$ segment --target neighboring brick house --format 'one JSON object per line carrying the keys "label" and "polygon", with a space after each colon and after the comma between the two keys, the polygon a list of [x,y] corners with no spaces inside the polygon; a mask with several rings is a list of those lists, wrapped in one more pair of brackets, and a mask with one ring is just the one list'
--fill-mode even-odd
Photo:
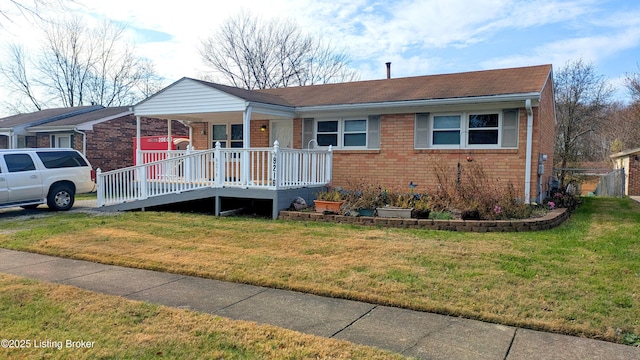
{"label": "neighboring brick house", "polygon": [[[71,147],[84,153],[94,168],[100,168],[105,171],[126,167],[133,165],[133,140],[137,132],[136,118],[128,106],[106,108],[102,106],[88,106],[86,107],[50,109],[32,113],[15,115],[0,120],[0,127],[10,124],[13,132],[4,131],[12,136],[0,136],[0,147],[7,148],[30,147],[42,148],[47,147]],[[141,118],[141,136],[152,136],[167,135],[168,129],[167,122],[154,119]],[[188,135],[188,129],[177,121],[172,121],[172,135]]]}
{"label": "neighboring brick house", "polygon": [[26,113],[9,116],[4,118],[0,118],[0,149],[7,149],[31,147],[44,147],[50,145],[42,145],[38,144],[35,134],[31,133],[26,130],[27,127],[40,125],[49,122],[93,111],[102,108],[101,106],[83,106],[79,107],[57,108],[43,110],[30,113]]}
{"label": "neighboring brick house", "polygon": [[635,148],[611,155],[611,159],[613,160],[615,169],[624,169],[625,175],[625,195],[630,196],[640,196],[640,148]]}
{"label": "neighboring brick house", "polygon": [[192,141],[197,149],[212,148],[217,141],[224,147],[269,147],[277,139],[281,147],[304,148],[333,146],[332,185],[343,186],[361,179],[386,187],[407,189],[410,182],[420,185],[418,190],[434,189],[438,183],[435,173],[436,166],[444,166],[454,170],[459,165],[464,168],[470,161],[481,165],[490,177],[505,184],[510,182],[527,203],[543,195],[552,174],[555,113],[552,65],[526,67],[450,74],[259,90],[248,90],[187,78],[181,79],[133,107],[136,117],[180,120],[193,129]]}

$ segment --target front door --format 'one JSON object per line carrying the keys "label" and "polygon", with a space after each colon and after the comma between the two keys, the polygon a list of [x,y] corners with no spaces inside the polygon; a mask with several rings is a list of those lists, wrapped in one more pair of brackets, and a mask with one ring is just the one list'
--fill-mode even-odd
{"label": "front door", "polygon": [[279,142],[279,146],[283,148],[293,148],[293,120],[272,120],[270,123],[271,128],[270,133],[270,145],[271,147],[276,140]]}

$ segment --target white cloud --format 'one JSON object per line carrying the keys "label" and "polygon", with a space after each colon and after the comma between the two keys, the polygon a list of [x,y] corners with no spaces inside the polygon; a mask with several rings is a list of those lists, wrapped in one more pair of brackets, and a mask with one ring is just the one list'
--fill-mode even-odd
{"label": "white cloud", "polygon": [[[76,14],[102,16],[128,24],[132,30],[132,38],[138,39],[137,50],[155,62],[157,71],[171,82],[185,76],[199,77],[202,66],[197,50],[200,41],[214,32],[225,19],[245,8],[265,18],[279,17],[293,20],[306,32],[321,34],[335,45],[346,50],[360,70],[362,79],[383,78],[386,74],[384,62],[392,61],[392,76],[397,77],[459,71],[549,63],[559,67],[571,59],[582,58],[604,69],[623,52],[640,48],[640,8],[638,4],[618,1],[585,0],[373,0],[236,0],[222,5],[193,0],[183,0],[171,3],[146,0],[79,0],[83,5],[71,4]],[[21,19],[6,29],[1,29],[0,44],[15,38],[35,48],[39,44],[33,24]],[[149,41],[150,31],[166,34],[166,38],[152,37],[157,41]],[[613,77],[635,69],[621,69]]]}

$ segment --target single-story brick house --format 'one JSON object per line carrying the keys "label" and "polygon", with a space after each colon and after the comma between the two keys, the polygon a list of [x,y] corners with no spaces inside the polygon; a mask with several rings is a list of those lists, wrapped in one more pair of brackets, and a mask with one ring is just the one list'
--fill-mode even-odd
{"label": "single-story brick house", "polygon": [[[133,141],[137,133],[136,119],[129,106],[113,107],[96,106],[72,107],[41,110],[37,112],[15,115],[0,119],[0,148],[14,148],[31,147],[35,148],[54,147],[74,148],[85,154],[94,168],[100,168],[106,171],[134,165]],[[166,135],[170,128],[173,135],[188,135],[188,128],[176,121],[172,121],[170,126],[167,122],[144,118],[141,121],[141,136]]]}
{"label": "single-story brick house", "polygon": [[613,154],[610,156],[614,164],[614,169],[624,169],[625,177],[625,195],[630,196],[640,196],[640,148],[635,148]]}
{"label": "single-story brick house", "polygon": [[419,185],[418,190],[438,186],[433,165],[464,166],[469,161],[481,163],[486,173],[504,183],[511,182],[527,203],[543,196],[552,175],[555,129],[555,110],[552,65],[526,67],[436,75],[364,81],[260,90],[249,90],[188,78],[180,79],[132,108],[137,119],[146,118],[179,120],[191,128],[191,143],[198,149],[213,148],[218,141],[222,148],[262,148],[271,146],[277,140],[282,148],[301,149],[331,147],[333,156],[331,180],[334,186],[345,186],[352,181],[362,179],[387,187],[406,188],[410,182]]}

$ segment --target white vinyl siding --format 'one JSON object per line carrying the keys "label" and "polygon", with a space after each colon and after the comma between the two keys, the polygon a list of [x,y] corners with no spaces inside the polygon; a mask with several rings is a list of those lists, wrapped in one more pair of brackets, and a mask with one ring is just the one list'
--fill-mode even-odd
{"label": "white vinyl siding", "polygon": [[182,79],[134,107],[136,116],[151,116],[159,114],[188,114],[214,112],[243,112],[246,108],[246,104],[245,100],[205,85],[191,79]]}

